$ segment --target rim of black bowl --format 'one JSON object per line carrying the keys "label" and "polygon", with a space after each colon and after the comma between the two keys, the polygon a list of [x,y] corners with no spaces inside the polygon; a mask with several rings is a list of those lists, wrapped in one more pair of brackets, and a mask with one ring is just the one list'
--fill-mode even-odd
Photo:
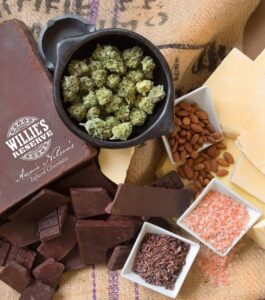
{"label": "rim of black bowl", "polygon": [[[119,148],[127,148],[142,144],[147,140],[159,137],[170,132],[163,132],[156,135],[153,130],[165,115],[167,110],[171,108],[173,118],[174,98],[174,87],[171,72],[169,66],[160,50],[150,41],[141,35],[129,30],[117,28],[109,28],[107,29],[101,29],[90,33],[82,42],[82,44],[77,44],[64,58],[66,63],[60,61],[60,56],[57,60],[54,76],[53,91],[55,105],[58,113],[65,125],[74,133],[82,139],[96,147],[118,149]],[[136,39],[147,46],[157,58],[162,66],[163,71],[165,75],[168,89],[165,100],[164,98],[165,103],[162,111],[155,121],[145,131],[133,138],[124,141],[120,140],[103,140],[92,136],[85,132],[80,126],[76,125],[67,113],[61,97],[61,79],[68,64],[71,57],[85,44],[97,38],[108,35],[122,35]],[[82,36],[70,39],[72,40],[77,40]],[[172,131],[173,123],[169,131]]]}

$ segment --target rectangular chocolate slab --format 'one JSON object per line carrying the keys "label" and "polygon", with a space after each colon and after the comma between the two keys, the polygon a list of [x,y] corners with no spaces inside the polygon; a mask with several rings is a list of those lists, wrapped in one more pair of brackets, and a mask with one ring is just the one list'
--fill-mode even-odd
{"label": "rectangular chocolate slab", "polygon": [[53,100],[51,77],[39,59],[32,36],[24,24],[16,19],[0,23],[0,81],[1,85],[0,92],[0,107],[1,111],[0,122],[0,134],[1,138],[0,149],[1,157],[0,180],[0,214],[20,201],[65,173],[96,155],[96,150],[78,138],[71,132],[66,127],[58,116]]}
{"label": "rectangular chocolate slab", "polygon": [[76,245],[63,259],[61,262],[63,263],[65,267],[65,271],[69,271],[76,270],[82,268],[86,266],[83,261],[80,255],[78,245]]}
{"label": "rectangular chocolate slab", "polygon": [[178,173],[174,171],[172,171],[167,174],[159,178],[152,183],[151,186],[156,187],[161,187],[175,189],[180,189],[184,187],[184,185]]}
{"label": "rectangular chocolate slab", "polygon": [[15,212],[11,215],[9,215],[9,219],[13,220],[22,221],[37,221],[52,211],[64,204],[70,201],[70,198],[62,194],[53,191],[46,188],[44,188],[31,198],[21,207]]}
{"label": "rectangular chocolate slab", "polygon": [[22,265],[28,269],[31,269],[33,265],[36,258],[36,252],[30,250],[26,248],[20,248],[15,246],[11,246],[11,248],[9,252],[7,257],[6,262],[7,263],[14,261]]}
{"label": "rectangular chocolate slab", "polygon": [[134,186],[123,184],[119,185],[113,203],[107,207],[107,211],[113,214],[122,215],[139,216],[162,217],[177,217],[181,215],[187,208],[191,203],[194,192],[188,189],[169,189],[154,187],[147,186],[143,187],[139,186]]}
{"label": "rectangular chocolate slab", "polygon": [[132,247],[131,245],[123,245],[115,247],[111,256],[108,263],[108,269],[111,271],[115,271],[123,268],[124,265],[131,251]]}
{"label": "rectangular chocolate slab", "polygon": [[47,285],[37,280],[34,281],[22,292],[20,297],[19,300],[51,300],[55,291],[54,289]]}

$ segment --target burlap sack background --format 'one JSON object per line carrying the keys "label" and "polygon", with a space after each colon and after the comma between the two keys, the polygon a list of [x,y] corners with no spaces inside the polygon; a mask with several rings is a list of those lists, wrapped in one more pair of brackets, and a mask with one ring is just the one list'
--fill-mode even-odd
{"label": "burlap sack background", "polygon": [[[36,39],[45,21],[55,16],[65,13],[72,13],[79,14],[98,26],[96,28],[119,27],[135,30],[150,39],[160,48],[170,65],[174,78],[177,95],[184,93],[200,85],[217,66],[233,46],[241,47],[244,27],[249,16],[258,4],[259,0],[89,0],[0,0],[0,21],[15,18],[22,20],[30,27]],[[197,266],[194,265],[182,289],[178,299],[193,300],[265,300],[265,252],[250,241],[242,241],[245,247],[239,247],[237,259],[233,260],[228,270],[231,278],[231,285],[223,287],[216,287],[210,282],[205,282]],[[54,300],[84,300],[88,299],[99,300],[115,300],[119,299],[140,300],[161,300],[165,298],[119,277],[117,272],[108,272],[104,266],[86,267],[79,271],[65,273],[60,283],[60,288],[55,295]],[[132,160],[128,174],[128,181],[132,183],[149,181],[153,175],[156,164],[160,158],[163,149],[158,140],[148,142],[138,148]],[[0,281],[0,300],[11,300],[18,299],[19,295]]]}

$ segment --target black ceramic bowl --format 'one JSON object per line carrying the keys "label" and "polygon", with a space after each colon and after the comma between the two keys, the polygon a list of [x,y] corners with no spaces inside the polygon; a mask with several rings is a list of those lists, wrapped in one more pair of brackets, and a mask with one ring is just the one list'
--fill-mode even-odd
{"label": "black ceramic bowl", "polygon": [[[111,148],[124,148],[134,146],[142,143],[147,140],[168,134],[173,128],[173,120],[174,92],[172,76],[168,65],[163,56],[155,45],[142,36],[131,31],[120,29],[105,29],[67,39],[59,43],[57,47],[57,58],[54,76],[54,99],[56,108],[61,118],[68,128],[81,138],[86,141],[98,147]],[[86,132],[85,129],[72,119],[65,108],[63,101],[61,87],[61,81],[64,75],[67,75],[67,67],[71,59],[83,59],[89,57],[95,49],[97,44],[111,44],[116,46],[121,50],[135,46],[143,47],[144,55],[149,55],[154,59],[156,66],[154,77],[155,84],[163,84],[166,94],[165,98],[156,105],[153,115],[149,116],[143,126],[135,127],[129,139],[125,141],[119,141],[103,140],[93,137]]]}

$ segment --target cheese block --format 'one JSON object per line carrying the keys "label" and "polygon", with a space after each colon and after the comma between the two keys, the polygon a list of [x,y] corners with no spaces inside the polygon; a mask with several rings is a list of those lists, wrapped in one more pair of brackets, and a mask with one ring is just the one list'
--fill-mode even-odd
{"label": "cheese block", "polygon": [[250,194],[259,199],[265,203],[265,175],[256,168],[247,158],[242,155],[240,155],[238,159],[235,167],[232,174],[231,178],[231,182],[248,192]]}
{"label": "cheese block", "polygon": [[237,144],[242,153],[246,156],[251,163],[263,173],[265,174],[265,130],[260,130],[256,131],[253,131],[245,133],[239,136],[237,140]]}
{"label": "cheese block", "polygon": [[112,181],[118,184],[124,183],[126,180],[127,173],[131,160],[132,157],[134,153],[134,147],[130,147],[132,148],[120,149],[107,149],[101,148],[98,159],[101,171],[106,176]]}
{"label": "cheese block", "polygon": [[265,49],[264,49],[255,60],[255,64],[262,68],[265,74]]}
{"label": "cheese block", "polygon": [[265,249],[265,219],[264,219],[258,223],[257,224],[253,226],[253,228],[249,231],[248,236],[249,237],[253,240],[263,248]]}
{"label": "cheese block", "polygon": [[237,49],[233,49],[216,70],[209,78],[204,85],[209,87],[219,120],[222,126],[223,131],[226,136],[235,137],[246,131],[253,131],[261,128],[265,128],[265,75],[263,69],[259,67],[251,60]]}

